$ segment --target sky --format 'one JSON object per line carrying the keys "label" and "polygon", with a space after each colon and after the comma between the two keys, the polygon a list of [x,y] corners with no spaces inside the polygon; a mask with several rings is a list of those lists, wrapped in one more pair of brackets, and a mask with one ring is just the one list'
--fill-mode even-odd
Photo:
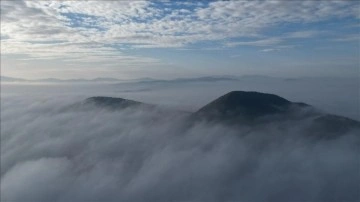
{"label": "sky", "polygon": [[165,79],[214,75],[261,75],[287,77],[353,77],[359,76],[360,40],[360,3],[356,1],[78,1],[1,1],[1,75],[31,79],[54,77],[63,79],[80,78],[112,77],[122,79],[149,77]]}

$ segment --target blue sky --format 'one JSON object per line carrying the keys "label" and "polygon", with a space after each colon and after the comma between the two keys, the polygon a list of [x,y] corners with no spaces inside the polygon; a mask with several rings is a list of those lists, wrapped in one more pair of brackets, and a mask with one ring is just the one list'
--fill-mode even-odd
{"label": "blue sky", "polygon": [[210,75],[242,75],[255,74],[271,76],[292,77],[310,76],[347,77],[359,76],[360,5],[359,1],[187,1],[29,1],[1,1],[1,67],[2,75],[26,78],[80,78],[113,77],[126,79],[144,77],[165,78],[192,77]]}

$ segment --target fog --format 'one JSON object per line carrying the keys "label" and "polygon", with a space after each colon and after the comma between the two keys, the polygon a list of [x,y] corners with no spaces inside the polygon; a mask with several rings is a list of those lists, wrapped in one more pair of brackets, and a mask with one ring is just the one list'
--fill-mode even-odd
{"label": "fog", "polygon": [[14,96],[18,95],[30,97],[38,96],[41,100],[45,97],[57,97],[61,99],[67,98],[80,100],[92,96],[111,96],[131,99],[135,100],[192,112],[198,109],[208,103],[212,100],[230,91],[236,90],[251,91],[255,91],[275,94],[295,102],[304,102],[328,113],[336,114],[348,117],[356,120],[360,120],[360,81],[358,77],[350,78],[309,78],[287,79],[256,76],[246,76],[236,80],[222,80],[211,82],[203,82],[194,80],[193,82],[146,82],[111,84],[68,84],[64,83],[58,84],[54,83],[40,84],[6,83],[2,82],[2,97],[7,96]]}
{"label": "fog", "polygon": [[[358,117],[358,90],[356,80],[328,81],[305,80],[287,81],[261,79],[253,82],[241,81],[170,83],[99,85],[44,85],[2,84],[1,101],[1,201],[182,201],[260,201],[307,201],[359,201],[359,149],[360,144],[359,131],[353,131],[333,139],[318,139],[307,136],[302,129],[307,126],[309,120],[295,120],[252,128],[245,126],[232,127],[228,125],[199,122],[187,124],[188,114],[217,97],[231,90],[252,90],[275,93],[293,101],[301,101],[318,107],[322,110],[354,118]],[[160,105],[152,109],[130,108],[118,111],[95,108],[88,110],[62,110],[67,106],[78,102],[88,97],[101,95],[120,97]]]}

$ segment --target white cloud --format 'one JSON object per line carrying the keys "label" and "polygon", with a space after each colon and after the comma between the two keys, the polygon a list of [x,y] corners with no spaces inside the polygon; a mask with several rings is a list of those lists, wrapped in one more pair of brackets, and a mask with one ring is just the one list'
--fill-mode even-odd
{"label": "white cloud", "polygon": [[230,42],[226,43],[226,46],[230,47],[239,46],[268,46],[278,44],[282,42],[282,39],[276,38],[267,38],[269,39],[264,39],[253,41],[242,41]]}
{"label": "white cloud", "polygon": [[288,33],[288,34],[284,36],[287,38],[310,38],[318,35],[322,32],[318,31],[309,30],[305,31],[300,31]]}
{"label": "white cloud", "polygon": [[274,48],[271,48],[267,49],[263,49],[260,51],[265,52],[270,52],[279,51],[279,49]]}
{"label": "white cloud", "polygon": [[354,34],[350,35],[346,35],[332,40],[334,41],[339,42],[356,42],[360,43],[360,34]]}
{"label": "white cloud", "polygon": [[[251,46],[270,46],[285,43],[288,38],[308,38],[317,34],[317,30],[307,31],[301,30],[275,38],[267,36],[262,31],[289,23],[312,23],[334,18],[358,17],[359,4],[351,1],[216,1],[206,2],[166,2],[159,6],[162,2],[142,1],[3,1],[1,5],[1,51],[2,55],[13,54],[24,54],[35,59],[62,58],[70,60],[84,61],[88,60],[102,62],[112,58],[108,63],[121,62],[125,64],[129,61],[160,62],[155,59],[141,57],[133,55],[129,56],[120,47],[124,46],[131,48],[185,48],[189,45],[207,41],[225,42],[225,47],[230,47],[242,45]],[[255,41],[242,41],[243,38],[251,38]],[[109,48],[110,45],[119,47],[120,48]]]}
{"label": "white cloud", "polygon": [[[89,41],[88,36],[92,40],[105,43],[144,43],[162,46],[169,44],[174,40],[178,40],[183,45],[203,40],[218,40],[231,37],[254,36],[261,34],[260,30],[279,23],[294,22],[311,22],[324,20],[333,17],[343,17],[353,15],[353,11],[358,5],[351,6],[351,2],[319,2],[308,1],[302,2],[298,1],[244,2],[232,1],[228,2],[218,1],[209,3],[208,7],[200,6],[193,11],[180,7],[166,12],[166,8],[155,7],[156,2],[144,1],[107,1],[103,2],[93,1],[86,2],[82,1],[60,1],[42,2],[28,1],[22,4],[18,2],[15,9],[8,3],[1,7],[6,11],[2,20],[5,24],[2,33],[7,34],[19,40],[26,38],[37,39],[47,35],[47,40],[63,39],[67,37],[69,41],[78,40]],[[90,23],[105,30],[83,29],[68,26],[71,21],[71,16],[65,16],[65,13],[74,16],[81,14],[86,16],[77,16],[85,22],[79,22],[77,26],[86,26]],[[293,33],[292,37],[304,37],[315,34],[315,31],[301,31]],[[8,23],[9,19],[16,19],[16,23]],[[187,4],[191,2],[183,2]]]}

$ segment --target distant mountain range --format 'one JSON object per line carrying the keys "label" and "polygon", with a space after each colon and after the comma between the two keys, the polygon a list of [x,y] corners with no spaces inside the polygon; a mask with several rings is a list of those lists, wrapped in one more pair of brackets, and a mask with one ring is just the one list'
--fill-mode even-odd
{"label": "distant mountain range", "polygon": [[190,78],[180,78],[167,80],[161,79],[155,79],[147,77],[143,78],[125,80],[125,79],[110,78],[106,78],[82,79],[60,79],[54,78],[36,79],[32,80],[19,78],[8,77],[6,76],[1,76],[0,79],[3,82],[28,82],[33,83],[31,82],[38,83],[141,83],[148,84],[153,83],[151,84],[162,83],[178,83],[201,82],[206,82],[229,81],[233,81],[243,79],[275,79],[275,77],[262,76],[256,75],[234,76],[225,75],[223,76],[209,76]]}
{"label": "distant mountain range", "polygon": [[197,82],[209,82],[224,81],[228,81],[239,80],[240,78],[241,77],[229,76],[209,76],[205,77],[187,78],[179,78],[171,80],[156,80],[140,81],[140,83],[180,83]]}
{"label": "distant mountain range", "polygon": [[[55,78],[33,79],[28,79],[18,78],[3,76],[0,77],[0,82],[13,82],[46,83],[110,83],[114,84],[121,83],[132,83],[153,84],[159,84],[180,83],[203,82],[233,81],[244,80],[249,80],[254,81],[258,80],[265,81],[270,81],[272,80],[292,82],[293,81],[313,79],[319,79],[316,77],[309,77],[289,78],[275,77],[260,75],[244,75],[240,76],[224,75],[218,76],[208,76],[188,78],[164,79],[157,79],[148,77],[133,79],[122,79],[101,77],[92,79],[59,79]],[[325,77],[329,80],[335,78]],[[358,79],[356,76],[351,79]],[[350,79],[348,78],[339,78],[342,79]]]}
{"label": "distant mountain range", "polygon": [[5,82],[24,82],[29,80],[19,78],[15,78],[11,77],[1,76],[0,79],[0,81]]}
{"label": "distant mountain range", "polygon": [[[206,122],[225,124],[233,126],[244,126],[257,127],[263,124],[271,124],[275,122],[279,123],[293,121],[295,127],[300,120],[302,124],[306,123],[304,134],[324,138],[334,138],[342,135],[353,129],[360,130],[360,122],[345,117],[323,113],[308,104],[292,102],[276,95],[256,92],[236,91],[232,91],[216,99],[188,116],[189,123]],[[120,98],[106,97],[91,97],[72,106],[70,110],[79,109],[89,109],[93,107],[109,110],[122,110],[129,107],[143,107],[147,108],[156,106],[135,101]]]}
{"label": "distant mountain range", "polygon": [[86,79],[60,79],[52,78],[38,79],[32,80],[19,78],[15,78],[11,77],[1,76],[0,78],[2,82],[43,82],[58,83],[62,83],[67,82],[71,83],[78,82],[116,82],[125,81],[123,80],[122,80],[114,78],[104,78]]}

